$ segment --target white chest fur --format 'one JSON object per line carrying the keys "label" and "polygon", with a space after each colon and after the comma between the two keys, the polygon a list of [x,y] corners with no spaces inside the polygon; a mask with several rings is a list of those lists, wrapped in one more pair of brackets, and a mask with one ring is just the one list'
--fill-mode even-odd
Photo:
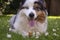
{"label": "white chest fur", "polygon": [[14,25],[15,29],[13,29],[19,33],[19,34],[23,34],[25,31],[27,33],[31,31],[32,32],[34,32],[45,33],[47,29],[47,18],[44,23],[36,22],[33,27],[30,27],[27,17],[25,16],[22,17],[18,15],[18,16]]}

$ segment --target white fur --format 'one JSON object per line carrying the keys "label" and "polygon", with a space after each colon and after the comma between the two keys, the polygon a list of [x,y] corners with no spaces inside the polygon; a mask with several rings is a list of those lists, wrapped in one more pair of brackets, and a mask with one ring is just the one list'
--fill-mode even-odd
{"label": "white fur", "polygon": [[29,7],[33,6],[35,1],[39,1],[37,0],[26,0],[26,1],[23,6],[28,6]]}
{"label": "white fur", "polygon": [[[39,33],[45,33],[47,29],[47,16],[44,23],[40,23],[40,22],[35,22],[35,25],[33,27],[30,27],[30,25],[29,25],[29,20],[28,19],[29,16],[28,15],[29,15],[29,13],[33,12],[35,16],[34,16],[36,19],[37,16],[35,10],[33,10],[33,3],[34,3],[34,1],[36,1],[36,0],[26,0],[25,4],[23,6],[28,6],[29,7],[29,9],[23,9],[19,11],[15,23],[14,23],[14,27],[15,29],[12,29],[13,32],[16,32],[23,35],[23,36],[27,36],[28,34],[31,31],[33,32],[34,35],[34,31],[38,37],[38,35],[41,35]],[[38,32],[39,32],[39,33]]]}
{"label": "white fur", "polygon": [[[12,31],[17,32],[20,34],[27,36],[27,34],[27,33],[31,31],[34,32],[45,33],[47,29],[47,18],[46,18],[44,23],[36,22],[34,26],[35,27],[30,27],[29,23],[28,18],[21,10],[18,14],[17,18],[14,24],[14,28],[16,29],[12,29]],[[25,32],[26,34],[24,34]],[[37,35],[38,35],[38,34],[37,33]]]}

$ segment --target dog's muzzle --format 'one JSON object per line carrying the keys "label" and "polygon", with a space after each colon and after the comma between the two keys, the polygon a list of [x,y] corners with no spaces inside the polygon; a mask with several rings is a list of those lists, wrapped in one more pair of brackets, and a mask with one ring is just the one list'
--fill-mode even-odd
{"label": "dog's muzzle", "polygon": [[35,23],[34,16],[35,16],[34,13],[31,12],[29,15],[29,19],[30,18],[29,20],[29,24],[32,28],[33,27]]}

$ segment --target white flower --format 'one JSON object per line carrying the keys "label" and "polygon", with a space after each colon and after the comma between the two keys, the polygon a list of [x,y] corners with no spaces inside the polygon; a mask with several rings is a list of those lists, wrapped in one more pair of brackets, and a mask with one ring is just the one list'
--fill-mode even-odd
{"label": "white flower", "polygon": [[52,29],[53,32],[57,31],[55,30],[57,29]]}
{"label": "white flower", "polygon": [[10,31],[13,29],[9,28],[9,32]]}
{"label": "white flower", "polygon": [[11,34],[7,34],[7,38],[11,38]]}
{"label": "white flower", "polygon": [[52,34],[55,36],[60,36],[58,34],[54,33]]}
{"label": "white flower", "polygon": [[48,36],[50,34],[47,32],[46,31],[45,36]]}

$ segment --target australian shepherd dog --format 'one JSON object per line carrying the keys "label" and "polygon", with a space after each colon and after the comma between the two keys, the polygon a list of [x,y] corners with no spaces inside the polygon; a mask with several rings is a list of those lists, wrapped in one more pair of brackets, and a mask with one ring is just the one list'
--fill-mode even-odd
{"label": "australian shepherd dog", "polygon": [[46,32],[47,28],[47,23],[48,25],[47,20],[47,13],[48,15],[46,8],[46,4],[44,0],[23,0],[25,1],[21,1],[20,4],[20,8],[17,13],[17,15],[13,16],[10,21],[10,24],[14,26],[12,28],[11,26],[11,31],[15,32],[19,34],[22,34],[22,36],[35,36],[33,35],[37,36],[37,37]]}

